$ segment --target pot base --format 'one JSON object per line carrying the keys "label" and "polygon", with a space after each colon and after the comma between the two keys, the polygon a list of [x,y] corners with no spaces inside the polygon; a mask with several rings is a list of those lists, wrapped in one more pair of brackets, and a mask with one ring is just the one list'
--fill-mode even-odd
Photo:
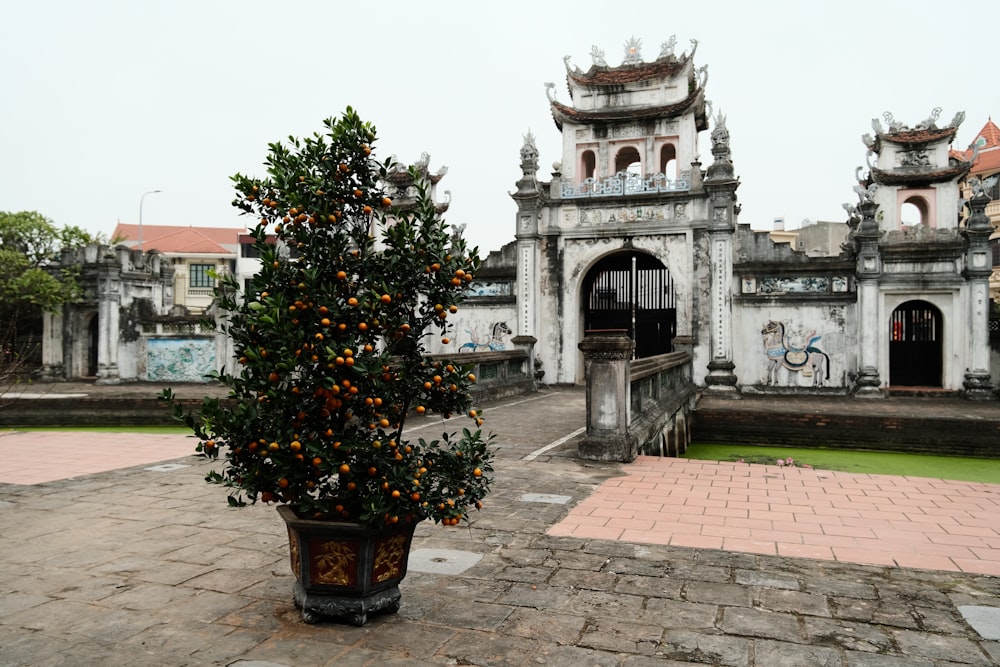
{"label": "pot base", "polygon": [[347,597],[306,591],[302,583],[296,582],[293,591],[295,606],[300,609],[303,621],[308,624],[316,623],[327,619],[343,621],[361,627],[367,622],[369,615],[384,613],[396,613],[400,607],[401,592],[398,586],[393,586],[362,597]]}

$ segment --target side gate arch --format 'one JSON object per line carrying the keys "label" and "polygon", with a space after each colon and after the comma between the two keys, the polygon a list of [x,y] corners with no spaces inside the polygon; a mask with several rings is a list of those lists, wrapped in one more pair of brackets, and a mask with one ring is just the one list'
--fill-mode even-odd
{"label": "side gate arch", "polygon": [[940,310],[931,303],[921,300],[914,300],[903,303],[892,312],[889,327],[889,386],[909,386],[942,387],[943,353],[943,318]]}
{"label": "side gate arch", "polygon": [[635,343],[635,358],[641,358],[672,352],[672,340],[676,334],[676,297],[673,281],[667,268],[656,258],[649,254],[633,251],[621,251],[605,257],[592,266],[585,276],[582,285],[583,318],[585,331],[624,329]]}

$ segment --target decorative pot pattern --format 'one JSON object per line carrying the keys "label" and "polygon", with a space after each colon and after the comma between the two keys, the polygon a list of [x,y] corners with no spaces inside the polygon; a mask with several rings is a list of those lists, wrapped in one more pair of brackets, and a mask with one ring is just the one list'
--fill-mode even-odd
{"label": "decorative pot pattern", "polygon": [[302,519],[288,506],[279,506],[278,511],[288,527],[291,571],[295,574],[294,600],[305,622],[312,623],[326,618],[342,620],[358,625],[366,623],[369,615],[375,613],[393,613],[399,609],[400,593],[398,584],[405,576],[410,546],[416,523],[401,524],[374,529],[355,523]]}

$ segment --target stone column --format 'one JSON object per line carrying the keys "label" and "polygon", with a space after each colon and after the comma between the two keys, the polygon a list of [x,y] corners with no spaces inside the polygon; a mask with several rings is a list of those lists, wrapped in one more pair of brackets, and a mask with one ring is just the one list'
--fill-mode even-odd
{"label": "stone column", "polygon": [[973,196],[969,202],[972,212],[962,233],[966,242],[965,277],[969,284],[969,321],[971,329],[971,347],[968,358],[969,366],[966,370],[963,383],[965,397],[974,400],[996,400],[993,390],[990,369],[989,316],[989,279],[992,269],[989,239],[993,229],[984,207],[990,202],[979,182],[973,182]]}
{"label": "stone column", "polygon": [[875,216],[878,205],[868,196],[863,199],[859,206],[862,217],[854,236],[858,251],[856,269],[858,312],[858,372],[855,382],[854,394],[859,397],[874,398],[883,398],[878,367],[878,351],[882,342],[881,334],[884,329],[880,324],[878,311],[879,295],[879,279],[881,271],[878,243],[881,235]]}
{"label": "stone column", "polygon": [[716,127],[712,133],[713,164],[709,168],[703,183],[704,190],[709,194],[709,211],[708,230],[709,238],[710,294],[709,332],[711,359],[708,365],[709,372],[705,379],[707,393],[722,398],[740,398],[732,349],[733,236],[736,223],[736,191],[739,185],[731,159],[728,130],[725,125],[725,118],[720,112],[716,120]]}
{"label": "stone column", "polygon": [[625,331],[591,333],[578,346],[584,355],[586,386],[586,435],[578,448],[579,457],[586,459],[606,461],[629,462],[636,458],[638,445],[629,433],[630,411],[630,380],[631,360],[634,344]]}
{"label": "stone column", "polygon": [[536,336],[538,325],[536,318],[539,296],[538,292],[537,263],[539,236],[538,222],[543,192],[536,178],[538,167],[538,152],[530,131],[524,138],[524,143],[521,149],[521,160],[522,176],[517,182],[517,191],[511,195],[518,207],[515,236],[517,244],[516,273],[516,292],[517,316],[516,333],[520,336]]}
{"label": "stone column", "polygon": [[121,291],[120,271],[104,266],[100,266],[98,276],[98,353],[97,384],[118,384],[120,380],[118,365],[118,353],[120,318],[119,310]]}

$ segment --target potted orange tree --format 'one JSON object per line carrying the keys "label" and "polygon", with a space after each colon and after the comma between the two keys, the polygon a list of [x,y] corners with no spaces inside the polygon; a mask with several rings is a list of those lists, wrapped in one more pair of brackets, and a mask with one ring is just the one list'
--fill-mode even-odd
{"label": "potted orange tree", "polygon": [[[380,163],[373,156],[375,128],[349,107],[341,117],[325,120],[323,132],[270,145],[264,179],[233,175],[237,195],[233,205],[258,219],[251,231],[262,268],[245,286],[230,275],[219,276],[215,296],[225,315],[220,326],[231,340],[239,360],[238,372],[213,374],[230,389],[228,400],[206,398],[189,410],[166,389],[163,395],[199,439],[198,451],[224,464],[206,479],[230,488],[229,504],[275,503],[289,530],[291,567],[297,578],[293,597],[307,623],[329,616],[363,624],[370,613],[397,610],[412,534],[422,519],[456,526],[472,508],[479,508],[490,487],[493,452],[469,393],[475,377],[461,364],[430,360],[424,351],[427,336],[448,336],[452,316],[479,264],[478,254],[449,232],[417,170],[409,171],[418,194],[406,208],[395,207],[383,190],[390,171],[399,172],[390,159]],[[406,439],[403,426],[409,414],[468,415],[474,425],[432,441]]]}

